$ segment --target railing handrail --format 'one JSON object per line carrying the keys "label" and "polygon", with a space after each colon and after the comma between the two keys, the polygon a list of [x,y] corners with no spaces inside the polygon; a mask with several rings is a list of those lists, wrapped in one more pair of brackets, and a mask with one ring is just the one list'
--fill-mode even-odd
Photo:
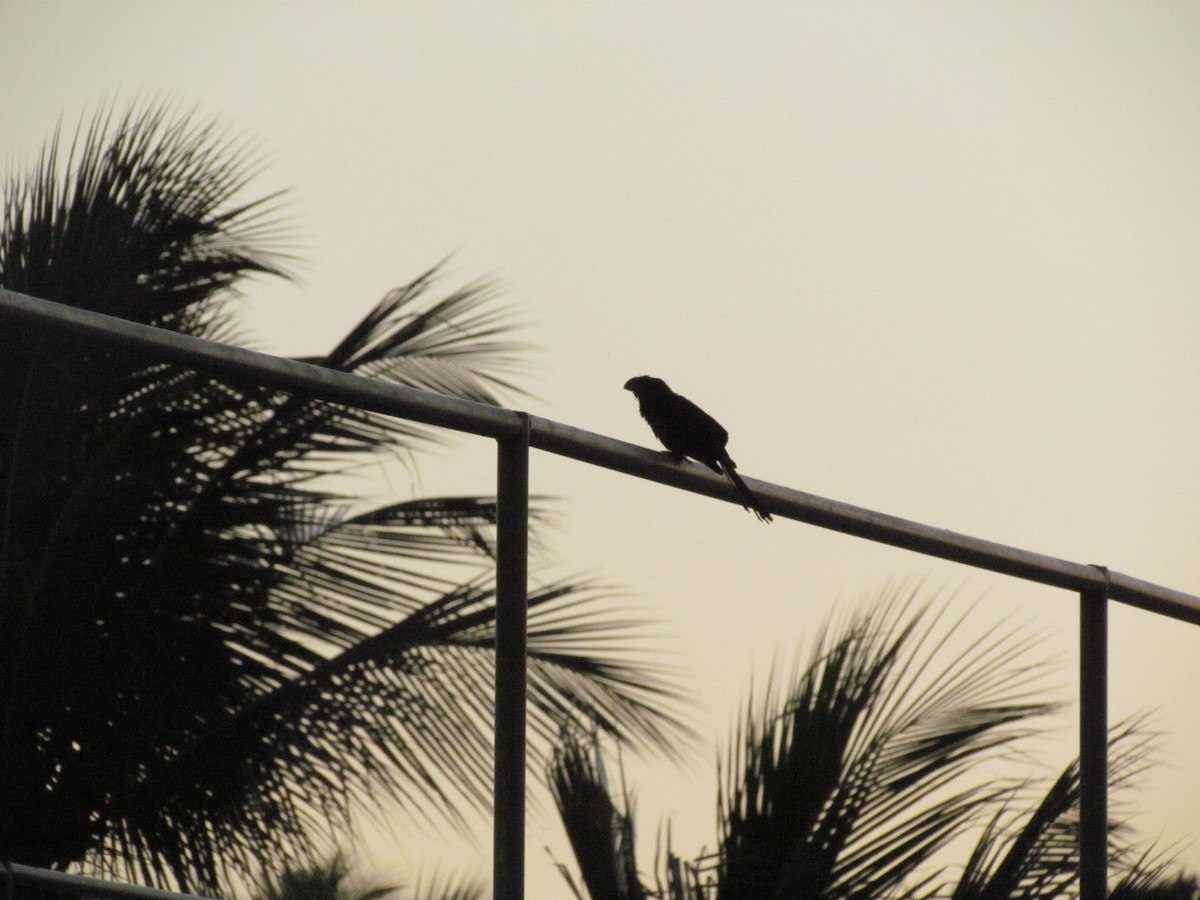
{"label": "railing handrail", "polygon": [[[271,387],[497,439],[514,436],[522,429],[526,414],[506,408],[447,396],[182,334],[0,288],[0,313],[48,324],[152,354],[157,358],[233,377],[249,378]],[[1200,597],[1092,565],[1078,563],[939,528],[748,477],[744,479],[772,514],[971,566],[1075,592],[1107,588],[1109,599],[1193,624],[1200,624]],[[530,447],[730,502],[738,502],[725,479],[698,465],[676,465],[663,453],[541,417],[528,414]]]}
{"label": "railing handrail", "polygon": [[0,897],[21,897],[19,893],[8,893],[6,882],[10,877],[15,885],[24,885],[42,888],[76,891],[89,899],[104,900],[211,900],[204,896],[178,893],[156,888],[106,881],[76,874],[44,869],[13,863],[0,863]]}

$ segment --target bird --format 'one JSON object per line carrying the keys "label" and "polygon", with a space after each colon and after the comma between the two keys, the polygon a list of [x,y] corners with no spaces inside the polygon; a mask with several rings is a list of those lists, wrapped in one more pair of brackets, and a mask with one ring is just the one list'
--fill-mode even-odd
{"label": "bird", "polygon": [[690,400],[675,392],[661,378],[645,375],[631,377],[624,385],[624,389],[631,391],[638,401],[640,414],[677,464],[688,456],[727,478],[737,493],[744,508],[752,512],[765,524],[773,520],[736,471],[736,465],[726,449],[729,433],[714,418]]}

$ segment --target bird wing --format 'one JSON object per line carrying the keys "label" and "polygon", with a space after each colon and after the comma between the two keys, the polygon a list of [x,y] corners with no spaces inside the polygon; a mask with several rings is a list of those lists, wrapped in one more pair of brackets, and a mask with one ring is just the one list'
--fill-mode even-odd
{"label": "bird wing", "polygon": [[728,440],[728,432],[710,415],[687,398],[677,394],[672,399],[671,419],[676,423],[678,452],[693,458],[721,474],[721,455]]}
{"label": "bird wing", "polygon": [[642,398],[639,405],[641,413],[655,435],[667,450],[677,457],[691,457],[720,473],[718,454],[727,439],[727,432],[714,419],[685,397],[672,392],[666,395]]}

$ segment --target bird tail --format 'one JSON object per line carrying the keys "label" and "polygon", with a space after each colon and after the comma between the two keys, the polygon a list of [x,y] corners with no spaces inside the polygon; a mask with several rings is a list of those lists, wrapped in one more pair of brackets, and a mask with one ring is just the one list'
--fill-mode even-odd
{"label": "bird tail", "polygon": [[744,508],[754,513],[761,522],[768,523],[772,522],[772,516],[763,509],[757,498],[738,474],[736,470],[736,465],[726,452],[720,461],[725,474],[739,496]]}

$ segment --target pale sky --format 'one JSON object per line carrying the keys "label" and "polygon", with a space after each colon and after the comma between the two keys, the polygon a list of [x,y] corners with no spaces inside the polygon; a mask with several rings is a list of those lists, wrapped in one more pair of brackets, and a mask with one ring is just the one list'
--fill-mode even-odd
{"label": "pale sky", "polygon": [[[304,283],[252,285],[246,309],[260,348],[287,354],[324,350],[387,291],[453,253],[447,285],[493,276],[527,324],[520,335],[535,345],[523,408],[558,421],[649,446],[654,442],[622,383],[633,374],[656,374],[714,414],[731,432],[730,450],[745,475],[1200,594],[1200,357],[1200,5],[1191,2],[765,3],[125,2],[0,0],[0,152],[8,169],[31,161],[60,116],[70,128],[103,99],[165,96],[252,139],[266,162],[256,193],[287,188]],[[791,659],[834,605],[854,603],[894,579],[979,599],[981,628],[1012,612],[1045,636],[1044,655],[1062,661],[1063,700],[1075,693],[1076,597],[780,520],[766,528],[739,508],[537,453],[532,461],[533,490],[558,496],[559,527],[545,536],[549,572],[595,573],[661,624],[662,646],[700,698],[698,763],[682,776],[661,760],[629,761],[648,867],[658,824],[669,817],[679,850],[714,846],[715,757],[751,680],[776,658]],[[1199,870],[1200,630],[1118,607],[1112,612],[1111,718],[1156,709],[1164,763],[1141,783],[1134,822]],[[491,493],[494,466],[488,442],[465,437],[421,464],[419,484],[398,468],[360,487],[377,500],[438,492]],[[364,863],[386,877],[412,878],[433,859],[489,875],[490,836],[430,849],[398,819],[390,833],[373,827]],[[529,897],[569,897],[542,846],[570,859],[549,807],[530,817]],[[1073,753],[1073,709],[1062,730],[1030,775],[1057,773]]]}

